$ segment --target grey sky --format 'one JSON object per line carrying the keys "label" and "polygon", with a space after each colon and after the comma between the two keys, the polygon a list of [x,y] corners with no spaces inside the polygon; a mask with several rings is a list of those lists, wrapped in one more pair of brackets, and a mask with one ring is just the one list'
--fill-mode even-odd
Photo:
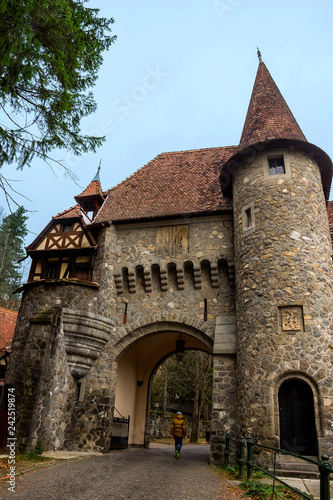
{"label": "grey sky", "polygon": [[[114,186],[162,152],[203,148],[238,144],[240,137],[258,65],[256,50],[258,44],[262,54],[262,58],[308,140],[320,147],[331,157],[333,156],[332,134],[333,108],[332,98],[333,78],[332,50],[333,44],[333,4],[328,0],[183,0],[138,0],[91,0],[87,6],[100,8],[102,16],[114,18],[113,32],[118,38],[105,57],[94,92],[98,105],[98,111],[83,122],[83,130],[107,136],[106,142],[95,155],[75,158],[65,152],[55,152],[53,157],[64,160],[78,177],[78,187],[57,167],[57,178],[46,165],[36,159],[31,168],[21,172],[12,167],[4,167],[1,173],[9,178],[22,181],[13,184],[17,190],[23,192],[32,202],[16,197],[28,210],[37,211],[29,215],[28,227],[32,232],[39,233],[54,215],[75,204],[73,197],[89,184],[96,172],[100,158],[102,161],[101,179],[103,190]],[[31,233],[26,239],[28,245],[35,237]],[[5,205],[4,196],[0,193],[0,205]]]}

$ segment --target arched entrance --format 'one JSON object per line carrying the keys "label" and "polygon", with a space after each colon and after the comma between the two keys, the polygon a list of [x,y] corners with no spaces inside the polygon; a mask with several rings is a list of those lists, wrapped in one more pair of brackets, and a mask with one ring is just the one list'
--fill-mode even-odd
{"label": "arched entrance", "polygon": [[138,339],[128,343],[120,352],[118,356],[118,362],[114,417],[130,415],[130,423],[128,445],[133,446],[147,446],[147,433],[146,424],[148,408],[149,388],[152,374],[163,360],[175,352],[177,339],[181,333],[186,349],[197,349],[212,353],[212,341],[207,335],[193,327],[186,325],[165,322],[155,325],[155,333],[151,333],[152,327],[149,328],[150,332],[146,333],[144,327]]}
{"label": "arched entrance", "polygon": [[280,448],[299,454],[310,456],[317,456],[318,452],[314,408],[313,395],[311,387],[304,381],[297,379],[292,379],[284,382],[280,387],[278,396],[279,402],[280,430]]}

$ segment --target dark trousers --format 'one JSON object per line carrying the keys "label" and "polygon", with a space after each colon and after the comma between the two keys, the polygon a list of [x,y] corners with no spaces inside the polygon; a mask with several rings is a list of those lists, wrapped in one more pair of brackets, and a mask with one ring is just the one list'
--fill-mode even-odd
{"label": "dark trousers", "polygon": [[178,437],[176,436],[174,437],[175,441],[175,450],[180,452],[180,450],[182,446],[183,437]]}

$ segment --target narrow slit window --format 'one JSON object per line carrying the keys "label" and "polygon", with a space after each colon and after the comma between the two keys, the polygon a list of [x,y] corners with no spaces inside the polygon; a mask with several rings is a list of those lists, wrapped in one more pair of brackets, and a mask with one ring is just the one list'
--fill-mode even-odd
{"label": "narrow slit window", "polygon": [[280,157],[268,159],[269,171],[269,175],[274,175],[285,174],[285,167],[284,160],[283,156]]}
{"label": "narrow slit window", "polygon": [[251,208],[249,208],[245,210],[245,224],[246,228],[248,228],[252,227],[253,223],[252,216],[252,212]]}

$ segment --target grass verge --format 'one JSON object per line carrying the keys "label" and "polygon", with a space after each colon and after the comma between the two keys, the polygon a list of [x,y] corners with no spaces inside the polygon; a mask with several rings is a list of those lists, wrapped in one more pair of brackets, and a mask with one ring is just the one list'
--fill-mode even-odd
{"label": "grass verge", "polygon": [[[238,484],[238,486],[247,496],[253,500],[270,500],[274,499],[281,500],[304,500],[304,497],[293,491],[283,485],[275,484],[274,491],[273,490],[273,485],[265,483],[265,478],[269,478],[269,476],[259,470],[253,469],[253,479],[248,481],[243,481]],[[216,466],[217,471],[225,478],[230,480],[239,481],[239,469],[237,465],[225,467]]]}

